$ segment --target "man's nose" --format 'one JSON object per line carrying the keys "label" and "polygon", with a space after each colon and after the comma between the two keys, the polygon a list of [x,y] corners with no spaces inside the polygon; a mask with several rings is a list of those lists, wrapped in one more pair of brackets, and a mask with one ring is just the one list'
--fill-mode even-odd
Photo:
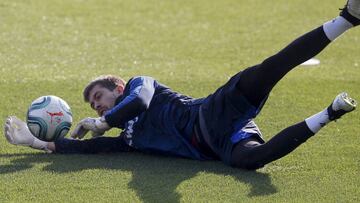
{"label": "man's nose", "polygon": [[102,106],[97,102],[95,102],[95,106],[94,104],[95,108],[95,110],[97,110]]}

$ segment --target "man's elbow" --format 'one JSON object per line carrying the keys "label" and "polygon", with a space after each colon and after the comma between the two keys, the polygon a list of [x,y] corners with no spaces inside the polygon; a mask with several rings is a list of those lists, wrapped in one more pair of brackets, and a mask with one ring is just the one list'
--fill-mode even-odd
{"label": "man's elbow", "polygon": [[142,112],[147,110],[149,108],[150,104],[150,102],[144,99],[138,97],[136,100],[136,105],[138,110]]}

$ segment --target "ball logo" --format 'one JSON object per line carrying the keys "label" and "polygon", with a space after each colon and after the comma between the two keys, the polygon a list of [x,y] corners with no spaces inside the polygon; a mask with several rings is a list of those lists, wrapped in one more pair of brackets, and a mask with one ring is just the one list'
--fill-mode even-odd
{"label": "ball logo", "polygon": [[50,122],[52,125],[54,120],[58,125],[62,120],[61,117],[65,116],[64,115],[61,111],[59,112],[55,112],[53,113],[46,111],[49,115],[51,118]]}

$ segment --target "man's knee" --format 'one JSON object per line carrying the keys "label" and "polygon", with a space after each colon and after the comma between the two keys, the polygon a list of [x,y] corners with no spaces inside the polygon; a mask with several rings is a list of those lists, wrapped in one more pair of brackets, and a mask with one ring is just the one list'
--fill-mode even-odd
{"label": "man's knee", "polygon": [[257,147],[261,145],[257,138],[249,137],[251,138],[249,138],[238,143],[236,147],[234,148],[231,159],[232,166],[238,168],[249,170],[255,170],[261,168],[265,165],[261,159],[261,150],[254,149]]}

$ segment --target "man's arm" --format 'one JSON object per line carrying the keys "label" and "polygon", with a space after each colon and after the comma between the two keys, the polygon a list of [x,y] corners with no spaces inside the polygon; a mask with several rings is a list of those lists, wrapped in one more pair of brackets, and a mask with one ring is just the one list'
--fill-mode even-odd
{"label": "man's arm", "polygon": [[129,146],[124,139],[124,135],[121,135],[117,137],[98,137],[90,139],[83,140],[71,139],[66,139],[66,138],[55,141],[54,146],[54,152],[61,154],[89,154],[104,153],[125,152],[129,152],[135,150]]}
{"label": "man's arm", "polygon": [[149,106],[155,91],[154,79],[150,77],[140,76],[142,77],[136,77],[130,80],[128,84],[124,93],[126,94],[124,99],[106,113],[103,117],[95,118],[86,118],[79,122],[79,123],[75,129],[71,134],[71,137],[76,138],[82,139],[86,135],[88,131],[92,131],[93,136],[99,136],[104,134],[108,130],[113,127],[124,128],[126,122],[134,118],[139,115],[146,110]]}
{"label": "man's arm", "polygon": [[108,112],[105,115],[105,119],[109,126],[113,127],[117,127],[124,128],[125,123],[139,115],[143,112],[148,109],[149,106],[155,91],[154,80],[153,78],[144,76],[136,77],[132,79],[128,85],[130,85],[129,88],[130,94],[124,98],[125,99],[115,106]]}

